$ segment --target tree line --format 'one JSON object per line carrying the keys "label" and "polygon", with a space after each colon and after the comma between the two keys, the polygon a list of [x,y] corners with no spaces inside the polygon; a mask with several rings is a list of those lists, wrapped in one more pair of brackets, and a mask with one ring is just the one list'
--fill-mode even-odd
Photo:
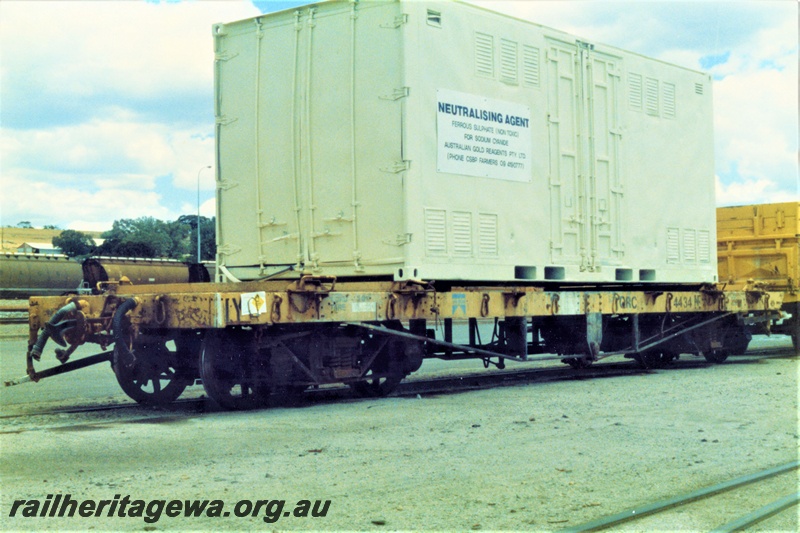
{"label": "tree line", "polygon": [[[64,230],[59,236],[53,237],[52,244],[69,257],[84,258],[95,256],[131,257],[140,258],[169,258],[187,261],[197,261],[197,233],[198,217],[194,215],[183,215],[176,220],[169,222],[150,217],[143,217],[135,219],[122,219],[113,222],[112,229],[101,234],[102,242],[98,247],[91,236],[76,230]],[[216,252],[215,229],[215,217],[209,218],[200,216],[201,261],[214,260]]]}

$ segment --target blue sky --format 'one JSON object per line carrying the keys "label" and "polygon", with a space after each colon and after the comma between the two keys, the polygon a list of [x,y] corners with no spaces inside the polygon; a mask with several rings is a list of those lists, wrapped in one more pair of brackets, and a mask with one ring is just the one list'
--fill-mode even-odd
{"label": "blue sky", "polygon": [[[203,215],[213,215],[213,170],[203,168],[213,164],[213,56],[210,26],[299,5],[305,2],[239,1],[163,2],[107,1],[102,2],[1,0],[0,11],[0,224],[13,225],[22,220],[85,230],[108,230],[115,219],[151,216],[167,220],[195,211],[199,175]],[[691,68],[710,71],[714,78],[717,203],[723,205],[798,200],[798,8],[795,0],[755,1],[484,1],[472,0],[477,4],[602,42]]]}

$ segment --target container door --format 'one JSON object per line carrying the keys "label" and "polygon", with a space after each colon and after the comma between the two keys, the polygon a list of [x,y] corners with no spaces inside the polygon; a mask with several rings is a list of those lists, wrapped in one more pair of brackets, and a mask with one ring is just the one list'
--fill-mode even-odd
{"label": "container door", "polygon": [[[253,19],[215,27],[216,129],[218,173],[217,211],[218,221],[217,243],[218,261],[241,279],[259,278],[300,262],[303,256],[300,214],[296,208],[299,194],[295,181],[299,148],[293,140],[298,127],[295,115],[297,104],[293,91],[296,74],[294,55],[285,51],[294,50],[298,41],[297,25],[301,22],[289,13],[268,28],[262,19]],[[269,265],[282,265],[270,270]]]}
{"label": "container door", "polygon": [[588,191],[593,261],[591,265],[618,263],[624,253],[621,235],[621,214],[623,193],[619,165],[619,156],[621,136],[618,105],[620,80],[620,59],[588,50],[583,50],[587,93],[585,103],[588,109],[589,170]]}
{"label": "container door", "polygon": [[618,97],[621,59],[593,51],[591,46],[583,43],[572,44],[554,40],[548,40],[548,108],[550,139],[551,253],[552,261],[580,265],[582,270],[593,271],[601,265],[618,263],[623,253],[620,219],[623,193],[619,165],[620,141]]}
{"label": "container door", "polygon": [[[396,249],[384,250],[374,236],[385,226],[402,227],[402,221],[394,220],[401,212],[402,182],[396,173],[401,171],[401,118],[403,91],[401,56],[401,32],[394,26],[395,12],[400,7],[349,3],[328,12],[309,10],[301,30],[301,51],[296,60],[301,66],[302,76],[299,131],[300,173],[305,194],[303,201],[303,239],[306,246],[306,268],[315,271],[338,265],[355,274],[363,271],[364,265],[397,253]],[[393,210],[380,207],[386,202],[392,202],[397,208]]]}
{"label": "container door", "polygon": [[581,181],[580,138],[579,134],[581,121],[579,56],[575,47],[552,41],[548,49],[547,58],[549,80],[548,85],[548,108],[550,147],[551,256],[553,262],[586,263],[585,210],[584,186]]}
{"label": "container door", "polygon": [[241,279],[261,278],[285,270],[288,265],[318,273],[335,266],[341,274],[362,274],[364,265],[383,265],[398,254],[397,243],[391,240],[403,227],[402,180],[398,177],[403,167],[401,135],[403,100],[401,33],[396,22],[400,8],[399,4],[330,2],[216,27],[216,102],[219,181],[218,185],[218,252],[223,264]]}

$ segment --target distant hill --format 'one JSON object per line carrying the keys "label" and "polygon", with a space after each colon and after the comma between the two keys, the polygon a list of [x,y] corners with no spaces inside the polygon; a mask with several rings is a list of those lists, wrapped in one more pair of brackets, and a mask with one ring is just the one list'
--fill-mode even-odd
{"label": "distant hill", "polygon": [[[56,230],[29,228],[1,227],[0,234],[2,237],[0,251],[5,252],[16,252],[18,247],[27,242],[52,243],[52,238],[61,234],[63,230]],[[100,238],[102,232],[78,230],[94,238]]]}

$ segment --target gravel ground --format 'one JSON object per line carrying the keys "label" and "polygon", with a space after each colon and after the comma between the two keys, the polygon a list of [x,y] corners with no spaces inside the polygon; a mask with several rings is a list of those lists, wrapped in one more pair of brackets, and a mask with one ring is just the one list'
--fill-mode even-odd
{"label": "gravel ground", "polygon": [[[785,347],[787,358],[733,358],[729,363],[589,380],[573,380],[412,397],[327,402],[241,413],[134,409],[121,411],[0,418],[0,525],[7,530],[213,530],[217,529],[414,530],[551,530],[567,527],[798,459],[798,362],[784,336],[758,342]],[[187,518],[162,516],[153,524],[136,517],[42,518],[8,517],[14,499],[45,499],[48,494],[70,494],[72,499],[165,499],[219,499],[230,516]],[[798,489],[796,470],[765,485],[732,493],[717,505],[701,503],[629,526],[633,530],[708,530]],[[267,506],[255,516],[235,517],[234,506],[240,500],[285,500],[284,513],[303,500],[331,500],[326,517],[276,516],[277,522],[266,522]],[[44,384],[18,386],[0,394],[4,414],[23,404],[28,412],[37,405],[37,388]],[[754,530],[798,530],[797,507],[758,525]],[[58,378],[75,396],[61,400],[60,405],[72,405],[88,385],[79,372]],[[6,362],[25,342],[0,338],[3,379],[17,367]],[[96,404],[118,396],[99,392]]]}

